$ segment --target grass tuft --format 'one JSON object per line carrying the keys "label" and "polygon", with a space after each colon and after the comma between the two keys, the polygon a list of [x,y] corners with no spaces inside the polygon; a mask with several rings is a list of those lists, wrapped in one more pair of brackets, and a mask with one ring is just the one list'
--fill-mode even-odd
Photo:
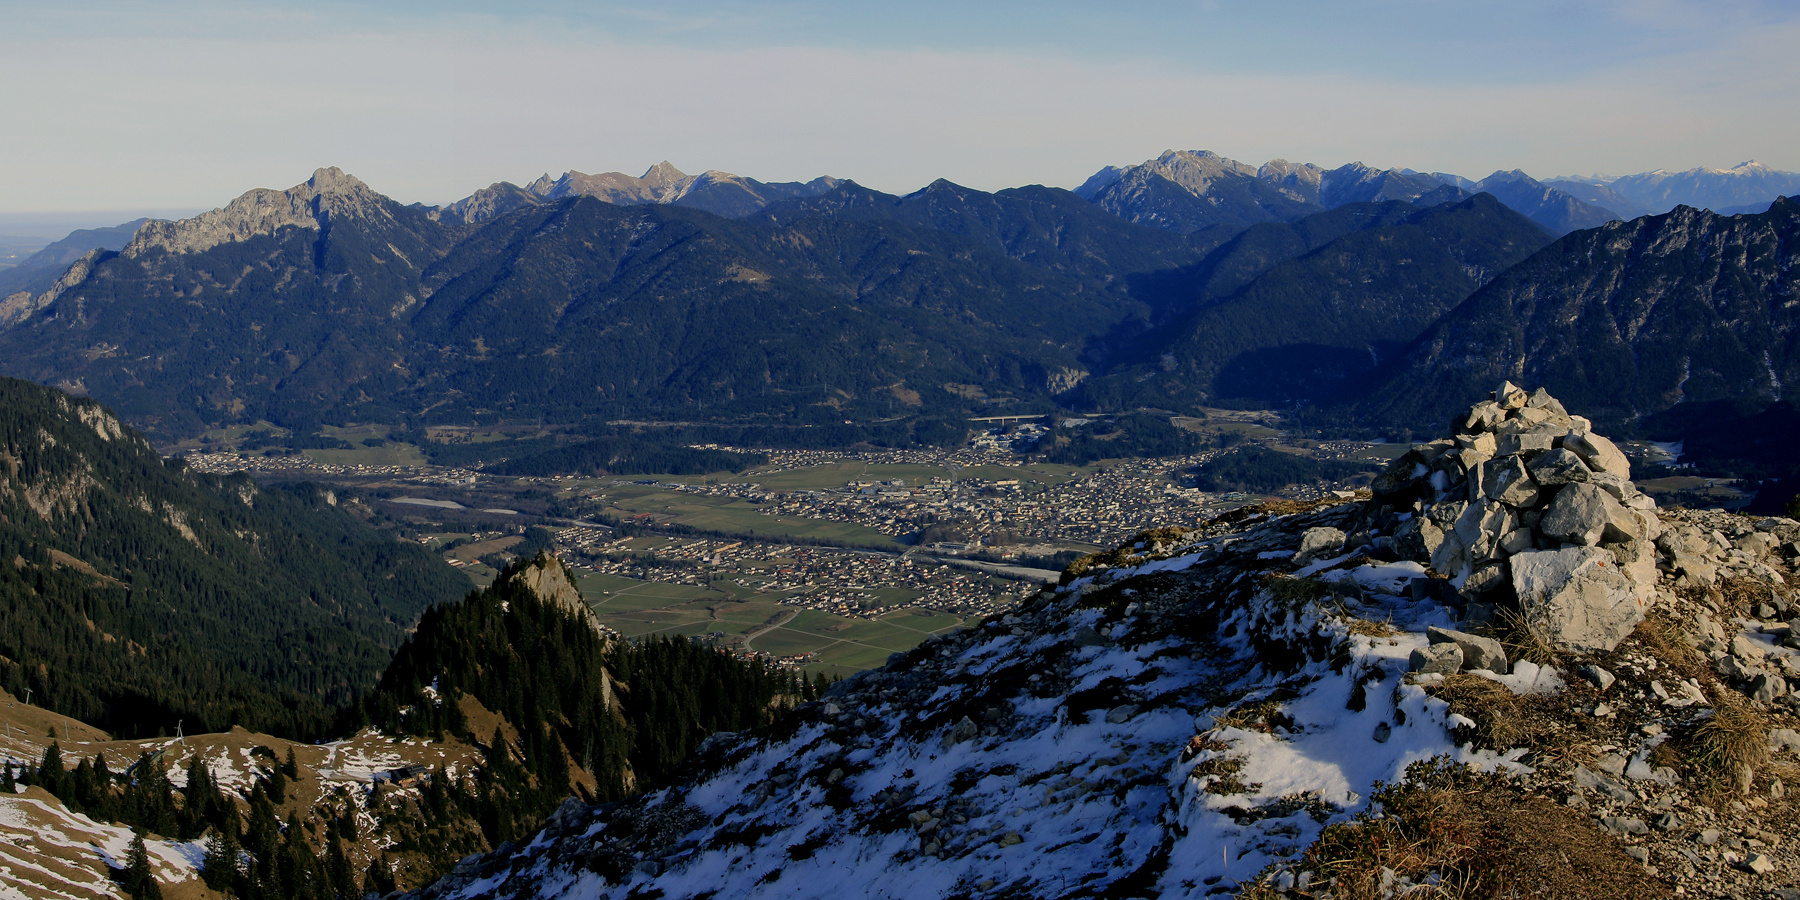
{"label": "grass tuft", "polygon": [[1541,666],[1554,664],[1557,652],[1547,641],[1531,629],[1521,613],[1511,609],[1501,609],[1498,614],[1492,629],[1494,637],[1500,641],[1514,660],[1525,659]]}
{"label": "grass tuft", "polygon": [[1700,723],[1693,732],[1693,748],[1688,759],[1714,784],[1726,783],[1740,795],[1749,795],[1756,769],[1768,762],[1769,721],[1734,691],[1716,688],[1713,692],[1715,703],[1714,714]]}

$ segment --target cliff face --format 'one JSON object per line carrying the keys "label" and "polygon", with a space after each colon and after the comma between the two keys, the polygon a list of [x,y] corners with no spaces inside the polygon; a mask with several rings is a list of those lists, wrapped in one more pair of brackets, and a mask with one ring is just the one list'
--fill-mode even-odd
{"label": "cliff face", "polygon": [[[1788,678],[1800,678],[1799,642],[1780,618],[1796,608],[1786,575],[1800,522],[1659,512],[1628,485],[1625,458],[1547,395],[1504,386],[1460,419],[1458,432],[1395,463],[1372,498],[1241,510],[1195,530],[1153,529],[1113,552],[1088,558],[1016,612],[928,642],[846,682],[770,729],[710,738],[678,785],[617,805],[566,804],[532,841],[465,862],[421,897],[1035,897],[1376,896],[1428,884],[1453,895],[1488,896],[1496,885],[1543,897],[1668,896],[1676,882],[1691,896],[1740,896],[1800,860],[1766,829],[1796,808],[1766,747],[1800,747]],[[1446,530],[1420,527],[1475,508]]]}
{"label": "cliff face", "polygon": [[1800,353],[1794,340],[1800,328],[1800,203],[1784,199],[1764,214],[1727,217],[1689,208],[1569,235],[1499,276],[1428,329],[1401,358],[1399,369],[1364,408],[1383,421],[1437,422],[1503,379],[1541,385],[1601,423],[1616,423],[1659,412],[1681,402],[1736,399],[1766,403],[1791,394],[1800,379]]}
{"label": "cliff face", "polygon": [[186,220],[145,222],[121,253],[132,259],[154,249],[180,254],[199,253],[222,244],[242,241],[257,235],[272,235],[289,226],[317,231],[327,229],[334,218],[393,219],[390,208],[399,205],[369,188],[366,184],[336,167],[319,168],[307,181],[284,191],[260,189],[247,192],[223,208]]}

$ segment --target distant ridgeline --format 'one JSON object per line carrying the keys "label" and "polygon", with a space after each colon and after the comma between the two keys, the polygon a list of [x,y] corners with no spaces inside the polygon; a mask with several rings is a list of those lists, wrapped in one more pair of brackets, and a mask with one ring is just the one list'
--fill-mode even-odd
{"label": "distant ridgeline", "polygon": [[162,461],[146,441],[98,404],[23,381],[0,378],[0,643],[0,688],[128,738],[173,730],[179,719],[188,731],[222,730],[236,723],[300,738],[323,735],[336,709],[372,684],[411,624],[430,605],[452,599],[467,585],[462,576],[416,546],[404,545],[364,524],[316,486],[261,490],[246,477],[206,477]]}
{"label": "distant ridgeline", "polygon": [[[588,196],[547,194],[471,217],[402,205],[329,168],[287,191],[256,191],[192,221],[146,224],[122,250],[83,257],[48,291],[10,296],[0,310],[0,367],[10,374],[81,388],[158,435],[183,436],[223,424],[270,421],[303,433],[328,423],[376,422],[404,428],[528,419],[566,427],[616,419],[677,420],[703,424],[628,431],[657,460],[690,442],[745,446],[905,446],[956,443],[972,415],[1156,407],[1188,412],[1225,400],[1288,404],[1331,394],[1407,342],[1472,291],[1551,240],[1542,227],[1487,195],[1450,190],[1266,209],[1256,225],[1218,223],[1187,234],[1127,220],[1070,192],[1035,186],[987,193],[940,181],[902,198],[839,182],[728,218],[681,205],[616,205]],[[621,454],[604,443],[537,463],[509,454],[509,466],[612,467]]]}

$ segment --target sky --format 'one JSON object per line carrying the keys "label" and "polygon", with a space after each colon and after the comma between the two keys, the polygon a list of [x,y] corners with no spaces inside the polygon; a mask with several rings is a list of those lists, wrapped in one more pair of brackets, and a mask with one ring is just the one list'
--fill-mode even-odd
{"label": "sky", "polygon": [[1134,164],[1171,149],[1208,149],[1255,165],[1276,157],[1333,167],[1349,162],[1480,176],[1518,167],[1535,176],[1728,166],[1753,158],[1780,169],[1800,171],[1800,3],[1751,0],[1513,0],[1507,3],[1412,0],[909,1],[605,2],[418,0],[0,2],[0,234],[37,220],[96,225],[220,206],[252,187],[287,188],[334,164],[400,201],[445,204],[499,180],[523,183],[547,172],[641,172],[665,158],[689,173],[715,168],[771,182],[841,176],[883,191],[907,193],[939,178],[986,190],[1036,183],[1073,188],[1102,166]]}

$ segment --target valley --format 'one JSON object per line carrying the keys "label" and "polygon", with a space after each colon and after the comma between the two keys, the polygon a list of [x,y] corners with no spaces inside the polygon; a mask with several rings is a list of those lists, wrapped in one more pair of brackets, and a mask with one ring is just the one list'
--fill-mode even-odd
{"label": "valley", "polygon": [[[1477,897],[1495,862],[1453,849],[1427,863],[1352,847],[1367,830],[1418,828],[1394,798],[1486,786],[1480,841],[1523,859],[1535,852],[1508,816],[1551,822],[1587,868],[1648,897],[1675,879],[1718,898],[1800,863],[1779,838],[1800,683],[1790,582],[1800,549],[1800,473],[1795,265],[1800,205],[1768,194],[1800,177],[1757,167],[1579,180],[1235,160],[1173,150],[1136,166],[1107,167],[1079,188],[973,189],[941,179],[901,196],[837,178],[772,182],[672,167],[497,184],[443,207],[400,202],[331,166],[287,190],[255,189],[202,216],[78,232],[0,274],[0,372],[0,425],[0,718],[0,896],[335,899],[405,889],[417,897],[826,896],[904,883],[936,896],[1308,896],[1327,877],[1348,897],[1449,885]],[[1743,205],[1735,212],[1677,205],[1695,195]]]}

